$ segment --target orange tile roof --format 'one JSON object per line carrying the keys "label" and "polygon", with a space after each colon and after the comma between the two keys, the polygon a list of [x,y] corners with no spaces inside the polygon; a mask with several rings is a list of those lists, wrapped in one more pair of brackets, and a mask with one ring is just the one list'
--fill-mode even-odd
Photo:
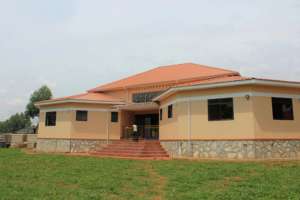
{"label": "orange tile roof", "polygon": [[148,71],[135,75],[107,84],[97,87],[91,90],[86,93],[60,98],[53,99],[45,101],[39,102],[35,105],[44,105],[58,103],[65,101],[71,102],[74,101],[93,103],[101,103],[122,104],[124,103],[123,99],[113,97],[102,92],[113,90],[136,87],[150,86],[158,84],[167,84],[169,88],[164,94],[170,93],[171,89],[176,89],[177,87],[184,88],[190,86],[205,85],[209,85],[217,83],[235,82],[242,81],[251,80],[275,82],[285,84],[300,84],[299,82],[283,81],[279,80],[263,79],[244,77],[241,76],[238,72],[229,70],[189,63],[181,64],[158,67]]}
{"label": "orange tile roof", "polygon": [[193,81],[206,79],[212,77],[226,76],[233,75],[237,76],[241,75],[238,72],[219,68],[202,65],[195,64],[191,63],[186,63],[184,64],[180,64],[165,66],[158,67],[145,72],[134,75],[126,78],[103,85],[102,85],[90,90],[90,92],[115,90],[134,87],[138,87],[151,85],[156,84],[166,84],[173,83],[176,85],[180,83],[184,83]]}
{"label": "orange tile roof", "polygon": [[67,100],[84,101],[106,102],[110,102],[115,103],[121,102],[124,100],[117,98],[113,97],[106,94],[100,93],[84,93],[82,94],[81,94],[70,96],[59,98],[57,98],[49,100],[38,102],[38,104],[43,103],[41,104],[47,103],[58,102]]}

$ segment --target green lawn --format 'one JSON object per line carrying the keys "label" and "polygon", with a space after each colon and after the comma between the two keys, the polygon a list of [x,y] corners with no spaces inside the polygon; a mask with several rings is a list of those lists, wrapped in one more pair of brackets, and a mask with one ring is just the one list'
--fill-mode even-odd
{"label": "green lawn", "polygon": [[231,162],[175,160],[167,161],[145,161],[87,157],[75,157],[59,155],[32,155],[26,154],[19,150],[7,149],[0,149],[0,199],[70,199],[146,199],[182,199],[186,200],[195,199],[235,199],[239,200],[276,199],[284,200],[293,199],[300,199],[300,162]]}

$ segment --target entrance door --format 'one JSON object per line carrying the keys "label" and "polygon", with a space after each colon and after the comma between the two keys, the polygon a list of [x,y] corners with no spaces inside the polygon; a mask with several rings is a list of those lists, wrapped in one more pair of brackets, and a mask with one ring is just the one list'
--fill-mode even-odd
{"label": "entrance door", "polygon": [[136,123],[138,127],[138,131],[139,137],[146,139],[158,139],[159,135],[159,127],[158,129],[159,118],[158,114],[146,114],[142,115],[135,115],[135,123]]}

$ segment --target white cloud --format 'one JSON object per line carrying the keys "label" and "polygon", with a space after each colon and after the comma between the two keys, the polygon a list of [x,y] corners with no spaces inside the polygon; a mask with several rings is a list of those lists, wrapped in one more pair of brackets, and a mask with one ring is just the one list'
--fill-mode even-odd
{"label": "white cloud", "polygon": [[26,100],[25,102],[24,98],[18,97],[17,97],[9,100],[7,100],[6,104],[9,106],[21,106],[25,105]]}
{"label": "white cloud", "polygon": [[47,0],[40,2],[33,0],[23,1],[12,0],[0,2],[0,83],[1,87],[0,94],[11,100],[10,105],[0,103],[0,120],[15,112],[24,111],[24,105],[28,100],[30,93],[38,88],[43,84],[47,84],[53,91],[55,96],[63,96],[84,91],[96,85],[149,69],[154,66],[185,62],[191,62],[229,68],[240,71],[243,75],[292,80],[299,80],[300,74],[300,36],[300,0],[254,0],[250,1],[230,0],[226,1],[212,0],[191,0],[187,2],[180,0],[156,0],[150,1],[130,0],[118,1],[91,0],[89,1]]}
{"label": "white cloud", "polygon": [[11,115],[20,112],[24,112],[25,110],[26,103],[27,103],[25,98],[19,97],[7,98],[7,97],[4,99],[0,99],[1,108],[0,117],[0,121],[7,119]]}
{"label": "white cloud", "polygon": [[0,88],[0,97],[6,94],[7,93],[7,89],[3,88]]}
{"label": "white cloud", "polygon": [[52,80],[50,80],[42,76],[40,76],[37,81],[39,85],[46,85],[52,89],[52,90],[56,88],[57,84],[56,81]]}

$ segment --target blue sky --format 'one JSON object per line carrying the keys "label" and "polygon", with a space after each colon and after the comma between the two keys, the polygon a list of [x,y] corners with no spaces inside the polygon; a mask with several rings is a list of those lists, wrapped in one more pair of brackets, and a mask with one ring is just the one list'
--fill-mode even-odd
{"label": "blue sky", "polygon": [[41,0],[0,0],[0,120],[6,119],[10,114],[23,111],[31,92],[44,84],[50,85],[55,97],[80,93],[99,84],[104,83],[158,66],[177,63],[190,62],[222,67],[240,71],[243,75],[270,78],[300,81],[300,1],[294,0],[209,0],[163,0],[142,1],[138,0],[112,0],[108,1],[100,0]]}

